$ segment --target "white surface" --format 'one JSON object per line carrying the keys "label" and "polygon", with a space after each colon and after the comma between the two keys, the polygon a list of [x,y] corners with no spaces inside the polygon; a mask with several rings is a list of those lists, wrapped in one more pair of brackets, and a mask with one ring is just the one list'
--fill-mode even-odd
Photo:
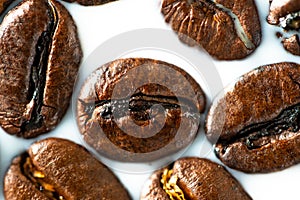
{"label": "white surface", "polygon": [[[111,38],[122,33],[136,29],[151,28],[157,28],[170,30],[170,27],[166,24],[160,11],[160,0],[122,0],[101,6],[89,7],[85,7],[75,4],[63,3],[71,13],[77,24],[84,54],[83,63],[94,50],[100,45]],[[262,42],[255,52],[245,59],[237,61],[213,61],[218,70],[224,85],[226,85],[234,80],[239,76],[258,66],[283,61],[289,61],[300,62],[300,58],[287,53],[281,46],[280,41],[275,37],[275,31],[279,29],[268,25],[265,20],[268,10],[268,1],[256,1],[260,15],[260,19],[262,27]],[[229,169],[230,172],[238,179],[245,189],[253,198],[258,200],[273,199],[299,199],[300,165],[296,165],[280,172],[265,174],[247,174]],[[3,176],[9,165],[13,157],[28,148],[31,143],[36,140],[47,137],[59,137],[68,138],[81,144],[71,107],[71,105],[68,112],[56,129],[50,133],[34,139],[26,140],[7,135],[3,130],[0,130],[1,164],[1,190],[0,199],[4,199],[2,194]],[[121,172],[117,170],[114,170],[122,182],[127,188],[134,200],[139,198],[140,191],[145,181],[151,173],[141,173],[137,174]],[[204,137],[203,128],[193,144],[183,156],[198,156],[210,158],[214,161],[219,162],[211,151],[211,146]],[[141,54],[132,54],[123,52],[127,55],[154,55],[143,52],[138,52]],[[158,58],[163,59],[163,56],[156,55],[154,58]],[[174,36],[174,43],[178,39]]]}

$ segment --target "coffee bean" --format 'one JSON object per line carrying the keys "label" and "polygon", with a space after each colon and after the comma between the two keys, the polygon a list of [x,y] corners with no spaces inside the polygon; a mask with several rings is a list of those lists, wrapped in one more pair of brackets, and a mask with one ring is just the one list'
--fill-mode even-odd
{"label": "coffee bean", "polygon": [[270,9],[269,14],[267,18],[268,23],[275,25],[279,25],[280,23],[284,23],[282,28],[291,29],[299,29],[300,27],[300,4],[299,0],[284,0],[286,1],[278,0],[271,0],[270,3]]}
{"label": "coffee bean", "polygon": [[8,7],[13,0],[0,0],[0,16],[4,10]]}
{"label": "coffee bean", "polygon": [[205,96],[200,87],[194,79],[183,70],[171,64],[164,62],[150,59],[136,58],[128,58],[110,62],[99,68],[91,74],[82,87],[78,98],[77,107],[77,113],[79,129],[86,142],[102,155],[115,160],[126,161],[147,161],[156,159],[167,156],[184,148],[192,141],[198,131],[200,123],[200,113],[204,111],[205,103]]}
{"label": "coffee bean", "polygon": [[114,200],[125,199],[123,200],[131,199],[124,187],[110,170],[96,159],[83,147],[65,139],[53,138],[49,138],[33,143],[27,152],[15,158],[5,176],[4,183],[4,192],[5,198],[10,200],[29,199],[55,199],[59,200],[72,199],[109,199]]}
{"label": "coffee bean", "polygon": [[227,87],[224,94],[220,95],[213,103],[209,111],[206,121],[206,133],[210,142],[215,143],[215,153],[223,163],[232,168],[251,173],[256,172],[270,172],[284,169],[300,162],[300,64],[284,62],[262,66],[244,75],[233,85]]}
{"label": "coffee bean", "polygon": [[282,41],[284,48],[291,53],[295,55],[296,55],[300,56],[300,40],[298,35],[296,34],[292,35],[292,36],[288,38],[284,38]]}
{"label": "coffee bean", "polygon": [[179,37],[182,41],[191,45],[201,45],[209,54],[218,59],[227,60],[241,59],[253,52],[260,43],[261,35],[260,24],[256,6],[253,0],[231,0],[227,1],[223,0],[212,1],[206,0],[163,0],[161,11],[165,17],[165,21],[171,24],[173,30],[177,32]]}
{"label": "coffee bean", "polygon": [[299,33],[294,34],[291,36],[286,33],[287,32],[292,30],[296,30],[296,31],[300,29],[300,1],[298,0],[288,0],[284,1],[280,0],[271,0],[270,3],[269,16],[268,14],[267,20],[269,24],[278,26],[283,27],[284,31],[283,35],[288,35],[284,37],[283,36],[282,41],[283,47],[289,52],[295,55],[296,55],[300,56],[300,48]]}
{"label": "coffee bean", "polygon": [[77,2],[79,4],[86,6],[100,5],[103,4],[115,1],[117,0],[65,0],[63,1],[70,2],[70,3]]}
{"label": "coffee bean", "polygon": [[245,200],[251,198],[244,190],[237,180],[223,167],[209,160],[193,157],[188,157],[186,158],[182,158],[178,160],[172,165],[155,172],[146,183],[141,194],[141,200],[166,199],[186,200],[189,199],[220,199],[218,200],[237,199]]}
{"label": "coffee bean", "polygon": [[5,16],[0,28],[0,113],[0,123],[3,129],[10,134],[30,138],[52,130],[58,123],[65,113],[68,107],[78,69],[82,55],[76,27],[72,18],[68,12],[61,4],[56,1],[40,0],[25,0]]}

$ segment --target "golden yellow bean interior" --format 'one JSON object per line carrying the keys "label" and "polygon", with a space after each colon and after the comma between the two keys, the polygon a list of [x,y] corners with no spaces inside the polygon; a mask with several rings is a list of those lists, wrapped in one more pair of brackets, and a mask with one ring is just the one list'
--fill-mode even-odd
{"label": "golden yellow bean interior", "polygon": [[165,169],[162,175],[161,180],[162,185],[163,183],[163,188],[164,190],[169,196],[171,200],[186,200],[183,192],[177,184],[178,177],[174,175],[173,174],[173,170]]}

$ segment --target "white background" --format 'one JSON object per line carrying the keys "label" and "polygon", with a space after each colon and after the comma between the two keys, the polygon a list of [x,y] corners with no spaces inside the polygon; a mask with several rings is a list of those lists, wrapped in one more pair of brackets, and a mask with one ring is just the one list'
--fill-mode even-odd
{"label": "white background", "polygon": [[[160,12],[160,0],[122,0],[100,6],[90,7],[86,7],[75,4],[63,3],[70,12],[76,22],[84,54],[83,64],[91,52],[104,42],[115,36],[125,32],[137,29],[150,28],[158,28],[167,30],[171,30],[169,26],[165,23],[162,15]],[[261,65],[284,61],[293,61],[299,63],[300,58],[285,52],[275,35],[275,31],[280,29],[271,26],[267,24],[265,19],[268,11],[268,0],[261,1],[256,0],[257,5],[260,15],[260,19],[262,27],[262,40],[261,44],[256,51],[245,59],[237,61],[213,61],[225,86],[236,79],[241,75]],[[296,165],[285,170],[278,172],[266,174],[247,174],[233,170],[228,169],[240,182],[253,199],[299,199],[299,195],[300,165]],[[3,177],[13,157],[25,150],[33,141],[50,136],[68,138],[76,142],[81,143],[80,137],[75,122],[71,105],[66,115],[56,129],[50,133],[34,139],[26,140],[7,135],[3,130],[0,130],[1,152],[1,190],[0,199],[3,199],[2,190]],[[149,177],[150,173],[144,173],[122,172],[118,170],[114,171],[128,190],[133,199],[139,199],[140,192],[145,180]],[[203,128],[193,144],[183,156],[197,156],[206,157],[214,161],[219,162],[211,151],[212,146],[208,144],[203,134]],[[161,58],[152,54],[147,54],[156,58]],[[174,42],[178,40],[174,35]],[[205,89],[206,85],[200,85]],[[200,149],[206,148],[204,152]],[[80,67],[87,67],[83,65]]]}

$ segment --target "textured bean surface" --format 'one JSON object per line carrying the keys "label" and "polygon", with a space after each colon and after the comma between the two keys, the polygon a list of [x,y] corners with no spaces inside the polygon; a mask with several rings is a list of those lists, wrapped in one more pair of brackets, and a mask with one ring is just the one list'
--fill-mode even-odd
{"label": "textured bean surface", "polygon": [[[281,26],[284,30],[282,40],[283,47],[289,52],[294,55],[296,55],[300,56],[300,42],[299,38],[300,36],[299,32],[300,28],[300,1],[296,0],[272,0],[274,1],[270,1],[270,5],[269,12],[267,19],[267,22],[272,25]],[[286,33],[290,31],[294,31],[295,32],[291,35]]]}
{"label": "textured bean surface", "polygon": [[205,99],[203,91],[193,78],[184,71],[173,65],[161,61],[139,58],[135,58],[117,60],[109,63],[96,70],[87,80],[81,89],[79,97],[77,110],[78,124],[85,141],[93,147],[100,153],[113,159],[129,161],[139,161],[156,159],[183,148],[189,144],[197,133],[200,123],[200,113],[204,111],[205,103]]}
{"label": "textured bean surface", "polygon": [[300,68],[299,64],[291,63],[277,63],[270,65],[262,66],[244,75],[233,85],[227,87],[224,94],[216,99],[213,103],[209,111],[206,121],[206,134],[211,142],[216,143],[215,148],[216,153],[222,162],[230,167],[247,172],[269,172],[283,169],[300,162],[300,136],[299,132],[300,122]]}
{"label": "textured bean surface", "polygon": [[[55,138],[49,138],[33,143],[28,150],[28,155],[36,169],[44,175],[44,180],[55,188],[58,193],[65,199],[116,199],[130,199],[129,195],[124,187],[110,170],[96,159],[84,148],[68,140]],[[43,192],[43,191],[36,187],[24,173],[22,166],[23,162],[21,157],[17,157],[13,161],[5,177],[4,184],[4,190],[5,198],[10,200],[31,199],[49,199]]]}
{"label": "textured bean surface", "polygon": [[[238,199],[242,200],[251,199],[251,197],[246,193],[242,187],[234,177],[223,167],[206,159],[197,158],[191,157],[186,158],[182,158],[176,161],[175,161],[174,165],[169,168],[173,170],[173,176],[177,177],[177,185],[180,187],[184,194],[184,198],[193,200],[200,199],[207,199],[212,200],[217,199],[222,200],[231,199],[238,200]],[[167,194],[162,187],[161,181],[163,172],[166,169],[162,169],[155,172],[145,184],[141,196],[140,200],[151,200],[155,199],[160,200],[169,200],[170,198]]]}
{"label": "textured bean surface", "polygon": [[3,21],[0,27],[0,100],[0,123],[3,129],[8,133],[26,138],[30,138],[52,130],[59,122],[67,110],[82,55],[80,44],[77,34],[77,29],[72,18],[66,9],[59,2],[43,0],[39,1],[33,0],[26,0],[10,11]]}
{"label": "textured bean surface", "polygon": [[283,43],[284,48],[291,53],[295,55],[296,55],[300,56],[300,42],[299,35],[296,34],[294,35],[289,38],[287,38],[283,39],[282,43]]}
{"label": "textured bean surface", "polygon": [[[218,59],[227,60],[241,59],[252,53],[259,44],[261,39],[261,35],[260,24],[255,4],[253,0],[233,0],[227,1],[219,0],[215,2],[204,0],[195,1],[181,0],[163,0],[161,11],[165,17],[165,21],[169,23],[173,29],[178,33],[180,39],[191,45],[201,45],[209,54]],[[232,17],[235,14],[236,18]]]}
{"label": "textured bean surface", "polygon": [[268,17],[267,16],[268,23],[273,24],[279,24],[280,20],[281,17],[285,17],[287,15],[291,13],[300,11],[300,4],[299,0],[271,0],[270,3],[270,11]]}

